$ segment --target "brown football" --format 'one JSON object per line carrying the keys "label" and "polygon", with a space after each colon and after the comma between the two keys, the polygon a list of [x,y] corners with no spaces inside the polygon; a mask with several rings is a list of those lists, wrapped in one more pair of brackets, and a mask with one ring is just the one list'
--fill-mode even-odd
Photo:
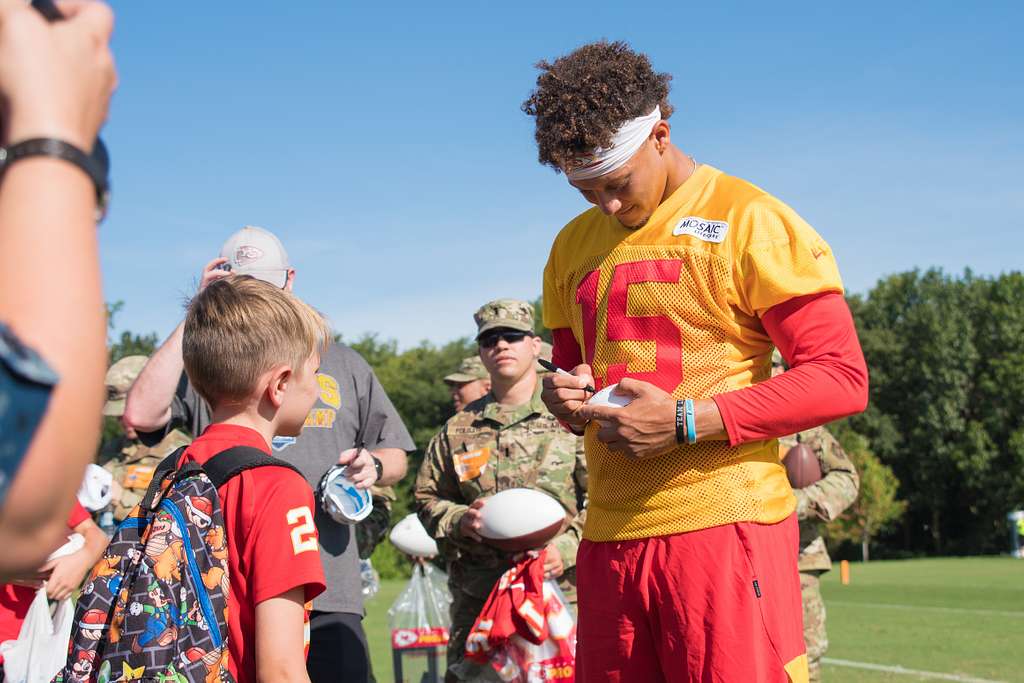
{"label": "brown football", "polygon": [[819,460],[812,448],[803,443],[799,443],[790,448],[783,458],[789,481],[794,489],[800,489],[814,484],[823,477]]}

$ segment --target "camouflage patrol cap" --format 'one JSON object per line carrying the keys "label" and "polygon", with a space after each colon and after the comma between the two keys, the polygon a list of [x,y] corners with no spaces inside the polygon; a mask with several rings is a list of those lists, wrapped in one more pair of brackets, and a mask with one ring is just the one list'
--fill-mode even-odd
{"label": "camouflage patrol cap", "polygon": [[142,370],[148,360],[148,356],[140,355],[123,357],[109,368],[105,378],[105,382],[107,393],[107,400],[102,410],[104,416],[121,416],[124,412],[125,398],[130,388]]}
{"label": "camouflage patrol cap", "polygon": [[444,381],[450,383],[464,383],[482,379],[488,379],[489,375],[483,364],[478,356],[472,356],[463,359],[457,372],[444,376]]}
{"label": "camouflage patrol cap", "polygon": [[478,328],[477,338],[487,331],[500,328],[518,330],[533,333],[534,325],[533,306],[528,302],[512,299],[497,299],[482,306],[473,316]]}

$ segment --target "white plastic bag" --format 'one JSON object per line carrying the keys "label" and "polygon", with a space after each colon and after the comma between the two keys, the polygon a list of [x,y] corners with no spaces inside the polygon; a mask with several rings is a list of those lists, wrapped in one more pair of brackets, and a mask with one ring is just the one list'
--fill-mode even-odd
{"label": "white plastic bag", "polygon": [[4,662],[4,683],[48,683],[60,670],[66,662],[74,612],[72,601],[69,597],[60,602],[52,619],[44,586],[38,590],[23,623],[17,640],[10,640],[0,644]]}
{"label": "white plastic bag", "polygon": [[411,579],[388,611],[391,630],[393,650],[428,647],[444,647],[449,640],[450,619],[449,608],[452,599],[447,587],[447,575],[429,563],[419,563],[414,566]]}

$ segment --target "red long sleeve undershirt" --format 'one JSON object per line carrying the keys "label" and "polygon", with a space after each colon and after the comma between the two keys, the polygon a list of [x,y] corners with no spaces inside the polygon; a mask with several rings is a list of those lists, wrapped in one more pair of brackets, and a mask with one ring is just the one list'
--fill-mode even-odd
{"label": "red long sleeve undershirt", "polygon": [[[849,309],[841,295],[836,292],[798,297],[768,309],[761,318],[765,330],[789,365],[790,370],[777,377],[755,385],[713,397],[721,413],[731,445],[788,435],[862,411],[866,407],[868,395],[868,372]],[[553,330],[553,362],[560,367],[572,368],[583,362],[579,346],[569,328]]]}

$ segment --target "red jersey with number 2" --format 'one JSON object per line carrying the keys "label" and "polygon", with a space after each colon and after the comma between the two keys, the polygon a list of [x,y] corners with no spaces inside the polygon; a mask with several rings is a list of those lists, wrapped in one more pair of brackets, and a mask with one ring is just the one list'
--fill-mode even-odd
{"label": "red jersey with number 2", "polygon": [[[749,183],[704,164],[659,207],[644,226],[630,230],[594,207],[567,225],[557,237],[544,272],[543,306],[546,327],[571,330],[581,358],[592,367],[598,389],[628,377],[646,381],[679,398],[705,398],[746,387],[769,378],[773,345],[759,318],[765,311],[796,296],[843,291],[838,269],[829,245],[788,206]],[[596,438],[597,424],[589,425],[585,436],[588,471],[588,517],[583,536],[592,541],[628,540],[673,534],[737,522],[775,523],[787,517],[796,506],[773,438],[736,445],[715,441],[680,446],[661,457],[638,460],[610,451]]]}
{"label": "red jersey with number 2", "polygon": [[[311,488],[303,477],[290,469],[278,467],[261,467],[243,472],[218,489],[226,528],[230,586],[228,605],[229,645],[229,669],[239,683],[256,682],[255,633],[255,610],[257,604],[300,586],[304,587],[306,606],[305,641],[308,650],[309,634],[308,614],[310,602],[326,588],[319,552],[318,537],[314,521],[314,500]],[[245,446],[257,448],[269,454],[270,450],[259,433],[248,428],[224,424],[212,424],[188,448],[184,457],[201,464],[230,447]]]}

